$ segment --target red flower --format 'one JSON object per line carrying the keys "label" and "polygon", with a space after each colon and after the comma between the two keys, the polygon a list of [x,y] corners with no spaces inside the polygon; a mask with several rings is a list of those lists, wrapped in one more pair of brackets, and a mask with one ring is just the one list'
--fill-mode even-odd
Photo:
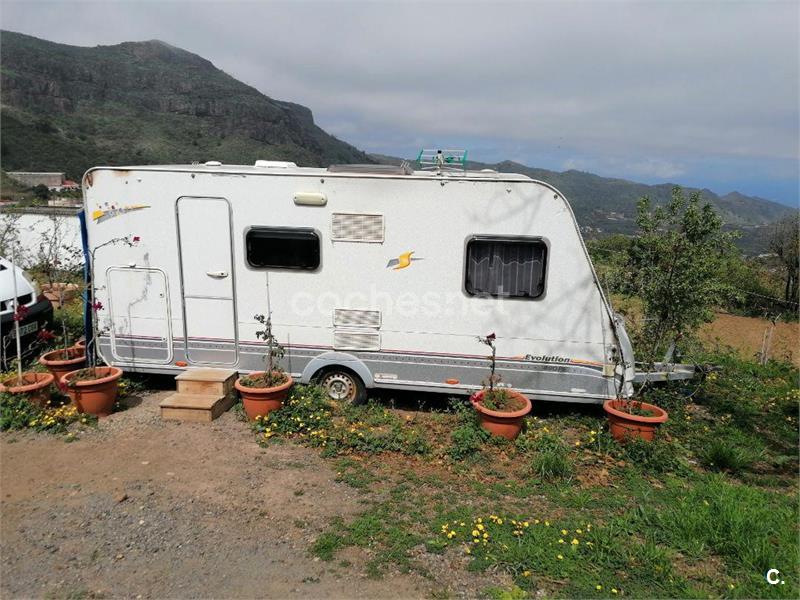
{"label": "red flower", "polygon": [[13,319],[15,321],[22,321],[27,316],[28,312],[28,308],[24,305],[18,305],[14,314]]}
{"label": "red flower", "polygon": [[496,339],[496,334],[493,332],[486,336],[486,339],[490,341],[492,341]]}
{"label": "red flower", "polygon": [[103,309],[103,306],[101,302],[100,301],[96,301],[92,304],[92,308],[94,311],[98,311]]}
{"label": "red flower", "polygon": [[134,236],[132,241],[135,243],[139,242],[140,240],[140,236]]}
{"label": "red flower", "polygon": [[38,332],[37,336],[39,340],[45,342],[50,341],[56,338],[56,336],[53,332],[46,329],[43,329]]}

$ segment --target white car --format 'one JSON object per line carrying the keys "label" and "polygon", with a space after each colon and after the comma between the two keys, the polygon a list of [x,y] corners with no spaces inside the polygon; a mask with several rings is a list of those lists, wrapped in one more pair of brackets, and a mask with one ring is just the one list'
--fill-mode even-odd
{"label": "white car", "polygon": [[0,370],[8,370],[11,362],[16,356],[16,339],[14,295],[14,277],[16,278],[17,298],[20,308],[19,329],[23,355],[27,359],[38,350],[38,336],[39,332],[50,327],[53,315],[52,303],[42,295],[37,284],[21,268],[12,266],[11,262],[0,256]]}

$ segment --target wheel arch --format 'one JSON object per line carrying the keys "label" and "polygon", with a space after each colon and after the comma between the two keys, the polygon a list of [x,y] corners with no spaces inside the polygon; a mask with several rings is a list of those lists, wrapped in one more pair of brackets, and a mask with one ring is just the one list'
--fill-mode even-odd
{"label": "wheel arch", "polygon": [[360,378],[366,388],[370,388],[374,387],[374,380],[371,372],[364,362],[355,356],[347,353],[337,352],[325,352],[311,360],[306,366],[301,375],[300,382],[307,384],[321,371],[331,367],[344,368],[350,370]]}

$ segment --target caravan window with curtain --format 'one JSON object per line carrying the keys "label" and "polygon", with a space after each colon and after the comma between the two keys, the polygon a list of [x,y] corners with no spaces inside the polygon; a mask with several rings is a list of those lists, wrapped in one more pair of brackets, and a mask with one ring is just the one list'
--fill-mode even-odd
{"label": "caravan window with curtain", "polygon": [[544,294],[547,257],[547,245],[540,239],[501,238],[497,237],[476,237],[468,242],[466,252],[465,289],[469,295],[534,299]]}

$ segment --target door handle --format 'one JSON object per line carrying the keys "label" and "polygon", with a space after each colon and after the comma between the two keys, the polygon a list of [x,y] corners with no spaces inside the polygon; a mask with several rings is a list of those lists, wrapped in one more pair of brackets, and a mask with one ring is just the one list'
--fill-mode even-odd
{"label": "door handle", "polygon": [[222,271],[208,271],[206,274],[211,277],[216,278],[224,278],[228,277],[228,272]]}

